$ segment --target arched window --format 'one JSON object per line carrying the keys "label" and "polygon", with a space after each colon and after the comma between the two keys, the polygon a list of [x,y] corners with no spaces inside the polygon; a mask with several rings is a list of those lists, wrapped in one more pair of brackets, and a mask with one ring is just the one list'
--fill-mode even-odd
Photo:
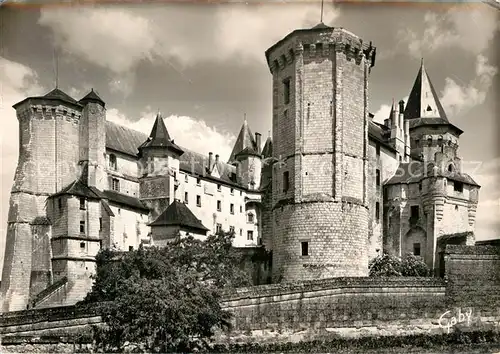
{"label": "arched window", "polygon": [[117,170],[117,163],[116,156],[114,154],[110,154],[109,157],[109,168],[112,170]]}
{"label": "arched window", "polygon": [[448,167],[448,172],[453,172],[453,166],[454,168],[453,164],[449,164]]}

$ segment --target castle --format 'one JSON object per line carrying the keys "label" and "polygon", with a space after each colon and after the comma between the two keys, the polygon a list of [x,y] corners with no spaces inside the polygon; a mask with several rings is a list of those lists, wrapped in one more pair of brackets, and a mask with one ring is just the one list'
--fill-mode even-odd
{"label": "castle", "polygon": [[73,304],[82,299],[91,288],[96,254],[100,248],[113,247],[126,251],[145,245],[165,246],[171,238],[189,234],[200,239],[219,230],[235,231],[234,246],[242,248],[264,248],[272,252],[272,282],[289,282],[330,277],[367,276],[369,260],[382,252],[398,255],[409,253],[421,256],[432,270],[440,269],[442,251],[446,244],[474,244],[474,226],[479,187],[470,177],[462,172],[458,149],[461,130],[449,121],[422,62],[407,102],[393,103],[390,115],[382,124],[375,122],[368,110],[368,85],[370,72],[375,63],[376,49],[345,29],[329,27],[321,23],[313,28],[295,30],[266,51],[266,59],[272,75],[273,94],[272,135],[263,144],[259,133],[253,134],[246,120],[241,128],[229,160],[221,161],[216,153],[199,154],[177,145],[166,129],[162,116],[158,114],[149,136],[107,121],[105,103],[93,90],[78,101],[56,88],[44,96],[28,98],[14,105],[20,128],[20,153],[11,194],[1,292],[4,311]]}

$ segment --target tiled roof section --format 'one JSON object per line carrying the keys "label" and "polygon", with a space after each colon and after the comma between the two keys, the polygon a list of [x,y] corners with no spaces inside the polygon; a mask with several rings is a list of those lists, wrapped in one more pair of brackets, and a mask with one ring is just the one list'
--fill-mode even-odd
{"label": "tiled roof section", "polygon": [[333,28],[326,25],[322,22],[321,22],[319,23],[313,27],[311,28],[314,29],[324,29]]}
{"label": "tiled roof section", "polygon": [[167,129],[164,122],[163,118],[160,113],[158,113],[154,124],[151,132],[148,138],[138,147],[139,151],[145,148],[155,148],[159,147],[162,148],[166,148],[175,151],[179,154],[182,154],[183,150],[178,146],[171,139]]}
{"label": "tiled roof section", "polygon": [[370,121],[368,125],[368,132],[369,138],[370,138],[376,141],[382,145],[389,150],[394,151],[395,151],[395,148],[389,144],[387,139],[387,135],[389,132],[389,128],[382,124],[372,121]]}
{"label": "tiled roof section", "polygon": [[127,195],[111,190],[105,190],[103,193],[103,197],[111,202],[118,204],[135,209],[142,210],[149,213],[149,209],[137,198],[129,195]]}
{"label": "tiled roof section", "polygon": [[198,153],[184,149],[184,154],[180,158],[180,170],[187,173],[192,174],[199,176],[204,176],[207,178],[215,180],[219,180],[225,183],[237,186],[233,176],[236,172],[236,167],[232,165],[220,161],[217,163],[217,170],[220,174],[220,178],[210,177],[206,170],[208,167],[208,157]]}
{"label": "tiled roof section", "polygon": [[262,150],[262,156],[265,158],[272,157],[272,141],[271,137],[268,137],[266,141]]}
{"label": "tiled roof section", "polygon": [[105,200],[101,200],[101,204],[109,216],[115,216],[109,205]]}
{"label": "tiled roof section", "polygon": [[148,226],[178,226],[185,227],[190,229],[194,229],[206,232],[208,230],[202,223],[191,211],[185,204],[180,202],[176,200],[168,206],[166,210],[153,222]]}
{"label": "tiled roof section", "polygon": [[106,147],[113,150],[136,157],[138,153],[138,147],[147,139],[147,135],[141,132],[136,131],[122,126],[109,121],[106,121]]}
{"label": "tiled roof section", "polygon": [[56,88],[43,96],[43,98],[52,99],[56,99],[74,104],[78,103],[77,102],[77,101],[64,92],[57,88]]}
{"label": "tiled roof section", "polygon": [[[108,121],[106,123],[106,148],[114,150],[129,155],[133,157],[137,157],[138,152],[137,148],[147,137],[144,133],[133,130]],[[200,176],[207,175],[206,168],[208,165],[208,157],[181,147],[184,152],[180,157],[180,169],[181,171]],[[221,161],[216,164],[221,177],[220,180],[228,184],[237,185],[232,177],[236,172],[236,167]],[[217,180],[217,178],[211,178]]]}
{"label": "tiled roof section", "polygon": [[95,102],[102,104],[104,107],[105,105],[105,103],[93,89],[91,89],[91,91],[84,97],[78,102],[83,103],[88,101]]}
{"label": "tiled roof section", "polygon": [[388,185],[417,183],[427,177],[444,177],[450,180],[461,182],[468,185],[479,186],[470,176],[464,173],[460,173],[455,171],[451,172],[447,171],[434,173],[434,169],[435,164],[432,162],[428,162],[426,166],[424,162],[418,161],[413,161],[408,163],[404,162],[400,163],[396,172],[385,184]]}
{"label": "tiled roof section", "polygon": [[253,135],[249,127],[246,119],[245,119],[239,133],[228,162],[232,163],[236,161],[236,155],[237,155],[245,151],[249,153],[256,154],[260,153]]}
{"label": "tiled roof section", "polygon": [[50,196],[52,198],[63,195],[71,195],[89,198],[90,199],[101,199],[102,195],[100,191],[94,187],[88,186],[79,180],[75,180],[75,181],[71,183],[65,187],[60,191]]}
{"label": "tiled roof section", "polygon": [[405,119],[426,118],[440,118],[448,122],[447,117],[436,92],[426,71],[422,60],[421,66],[418,73],[409,97],[404,113]]}
{"label": "tiled roof section", "polygon": [[28,101],[32,100],[36,100],[37,102],[42,104],[47,103],[51,104],[55,101],[75,107],[80,110],[83,106],[70,96],[59,89],[56,88],[48,93],[42,96],[36,96],[28,97],[17,103],[13,105],[14,110],[15,109],[22,104]]}
{"label": "tiled roof section", "polygon": [[450,123],[446,120],[441,118],[415,118],[409,120],[410,124],[410,129],[416,128],[422,126],[430,126],[445,125],[452,129],[453,130],[460,135],[463,133],[463,130]]}

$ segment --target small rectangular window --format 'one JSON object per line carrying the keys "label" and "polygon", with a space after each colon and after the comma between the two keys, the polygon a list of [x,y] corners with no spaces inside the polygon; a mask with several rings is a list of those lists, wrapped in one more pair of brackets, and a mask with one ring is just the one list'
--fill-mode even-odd
{"label": "small rectangular window", "polygon": [[414,243],[413,246],[413,254],[416,256],[420,256],[421,254],[421,248],[420,243]]}
{"label": "small rectangular window", "polygon": [[80,247],[81,249],[85,249],[86,247],[86,243],[84,242],[80,242]]}
{"label": "small rectangular window", "polygon": [[196,182],[199,187],[201,184],[201,178],[197,178]]}
{"label": "small rectangular window", "polygon": [[240,228],[240,233],[239,231],[241,237],[242,235],[243,229]]}
{"label": "small rectangular window", "polygon": [[231,188],[230,190],[230,194],[233,195],[234,195],[234,188]]}
{"label": "small rectangular window", "polygon": [[187,204],[188,204],[188,192],[185,192],[184,195],[184,203]]}
{"label": "small rectangular window", "polygon": [[378,168],[376,171],[376,185],[377,187],[380,186],[381,180],[380,175],[380,171]]}
{"label": "small rectangular window", "polygon": [[241,204],[240,207],[240,213],[243,213],[243,208]]}
{"label": "small rectangular window", "polygon": [[129,251],[133,251],[134,249],[134,247],[133,246],[129,246]]}
{"label": "small rectangular window", "polygon": [[419,216],[419,206],[411,206],[411,217],[414,218],[418,218]]}
{"label": "small rectangular window", "polygon": [[253,223],[254,221],[254,215],[251,213],[249,213],[248,216],[248,221],[249,223]]}
{"label": "small rectangular window", "polygon": [[188,174],[185,174],[185,183],[188,183],[189,179],[189,178]]}
{"label": "small rectangular window", "polygon": [[376,144],[376,156],[379,157],[380,155],[380,145],[378,144]]}
{"label": "small rectangular window", "polygon": [[221,189],[221,184],[217,184],[217,191],[219,191],[220,193]]}
{"label": "small rectangular window", "polygon": [[454,181],[454,191],[459,192],[463,192],[463,184],[462,182]]}
{"label": "small rectangular window", "polygon": [[376,202],[375,209],[375,214],[377,222],[381,221],[380,220],[380,203],[378,202]]}
{"label": "small rectangular window", "polygon": [[197,195],[196,200],[197,206],[200,207],[201,207],[201,196],[199,195]]}
{"label": "small rectangular window", "polygon": [[120,190],[120,181],[118,179],[114,178],[112,180],[112,190],[119,192]]}
{"label": "small rectangular window", "polygon": [[221,209],[221,202],[219,199],[217,202],[217,211],[219,211],[220,213]]}
{"label": "small rectangular window", "polygon": [[235,231],[235,227],[234,226],[230,226],[229,228],[229,232],[232,233],[236,232]]}
{"label": "small rectangular window", "polygon": [[216,226],[216,233],[220,233],[222,230],[222,226],[219,222]]}
{"label": "small rectangular window", "polygon": [[80,233],[84,234],[85,232],[85,221],[80,221]]}
{"label": "small rectangular window", "polygon": [[80,199],[80,210],[84,210],[86,209],[85,206],[85,199],[86,198],[82,197]]}
{"label": "small rectangular window", "polygon": [[230,213],[233,214],[234,214],[234,204],[231,203],[230,206]]}
{"label": "small rectangular window", "polygon": [[62,198],[59,198],[58,201],[58,207],[61,212],[62,210]]}
{"label": "small rectangular window", "polygon": [[285,171],[283,174],[283,192],[286,193],[289,189],[289,171]]}
{"label": "small rectangular window", "polygon": [[283,90],[284,100],[284,104],[289,104],[290,102],[290,95],[291,97],[290,89],[291,85],[290,84],[290,79],[288,78],[283,81]]}
{"label": "small rectangular window", "polygon": [[308,242],[304,241],[302,242],[301,243],[301,255],[304,256],[308,256],[309,254]]}
{"label": "small rectangular window", "polygon": [[248,232],[247,230],[247,240],[253,240],[253,231],[249,230]]}
{"label": "small rectangular window", "polygon": [[99,218],[99,231],[102,231],[103,226],[102,219],[103,218]]}

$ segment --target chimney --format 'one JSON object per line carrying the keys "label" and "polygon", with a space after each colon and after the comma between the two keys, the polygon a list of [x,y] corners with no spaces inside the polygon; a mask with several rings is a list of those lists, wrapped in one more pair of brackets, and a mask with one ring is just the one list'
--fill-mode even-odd
{"label": "chimney", "polygon": [[219,161],[219,156],[217,153],[215,156],[215,163],[218,163]]}
{"label": "chimney", "polygon": [[213,153],[211,152],[209,152],[208,161],[208,168],[210,172],[212,171],[213,159]]}
{"label": "chimney", "polygon": [[404,106],[405,102],[402,100],[400,100],[399,103],[399,113],[400,125],[401,129],[405,129],[404,126],[404,122],[403,124],[404,118]]}
{"label": "chimney", "polygon": [[399,121],[398,118],[398,113],[396,108],[394,104],[394,102],[391,111],[391,127],[396,129],[400,127]]}
{"label": "chimney", "polygon": [[255,138],[257,147],[257,153],[259,153],[260,155],[261,149],[261,134],[256,132],[255,134]]}

